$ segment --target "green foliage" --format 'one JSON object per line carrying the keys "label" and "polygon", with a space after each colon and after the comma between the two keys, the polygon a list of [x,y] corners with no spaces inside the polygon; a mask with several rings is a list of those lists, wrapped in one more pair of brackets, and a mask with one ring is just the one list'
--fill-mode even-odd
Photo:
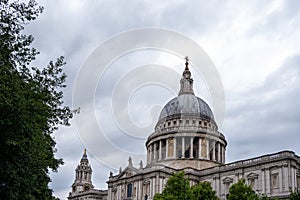
{"label": "green foliage", "polygon": [[300,200],[300,193],[297,188],[295,191],[291,191],[289,198],[289,200]]}
{"label": "green foliage", "polygon": [[30,47],[33,40],[32,35],[23,35],[21,32],[26,24],[35,19],[42,12],[43,8],[38,6],[35,1],[31,0],[27,3],[15,1],[1,0],[0,3],[1,14],[0,23],[0,128],[1,132],[0,143],[0,193],[1,199],[55,199],[52,196],[52,190],[48,188],[48,183],[51,181],[49,175],[49,169],[55,171],[63,163],[61,159],[54,158],[55,148],[55,142],[51,135],[54,131],[58,129],[58,125],[69,125],[69,120],[72,116],[72,112],[68,107],[64,106],[62,101],[64,84],[66,76],[62,71],[62,67],[65,63],[62,57],[58,58],[56,62],[50,62],[48,66],[42,69],[36,67],[28,68],[38,53],[36,49]]}
{"label": "green foliage", "polygon": [[217,200],[219,199],[216,194],[216,193],[212,188],[210,183],[206,182],[202,182],[196,185],[191,188],[192,194],[192,199],[195,200]]}
{"label": "green foliage", "polygon": [[185,200],[183,199],[190,200],[218,200],[218,198],[215,191],[214,192],[210,184],[211,183],[206,182],[200,183],[192,187],[190,187],[189,182],[184,176],[184,172],[178,172],[180,173],[176,173],[169,177],[168,181],[162,193],[161,194],[157,194],[154,196],[154,200]]}
{"label": "green foliage", "polygon": [[269,198],[265,195],[259,195],[258,198],[260,200],[269,200]]}
{"label": "green foliage", "polygon": [[164,189],[162,193],[163,194],[157,194],[154,196],[154,200],[174,200],[191,199],[191,193],[190,189],[189,182],[185,177],[184,179],[184,172],[178,172],[180,173],[176,173],[171,176],[170,176]]}
{"label": "green foliage", "polygon": [[259,199],[258,195],[254,192],[250,186],[246,185],[245,180],[246,179],[241,179],[236,183],[232,185],[229,189],[229,193],[228,200],[257,200]]}

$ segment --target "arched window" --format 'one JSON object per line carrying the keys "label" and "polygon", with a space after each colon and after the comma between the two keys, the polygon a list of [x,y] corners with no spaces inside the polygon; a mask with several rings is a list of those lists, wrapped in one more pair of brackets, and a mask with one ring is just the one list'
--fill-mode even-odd
{"label": "arched window", "polygon": [[127,185],[127,197],[132,197],[132,183],[131,183]]}

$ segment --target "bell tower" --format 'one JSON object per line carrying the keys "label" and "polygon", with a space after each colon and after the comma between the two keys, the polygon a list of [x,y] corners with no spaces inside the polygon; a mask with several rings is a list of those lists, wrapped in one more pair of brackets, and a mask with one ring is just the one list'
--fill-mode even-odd
{"label": "bell tower", "polygon": [[90,190],[91,189],[93,189],[92,180],[91,182],[92,171],[91,166],[89,163],[86,152],[86,149],[84,149],[84,152],[79,164],[76,169],[75,172],[75,180],[73,184],[72,185],[72,193],[77,193]]}

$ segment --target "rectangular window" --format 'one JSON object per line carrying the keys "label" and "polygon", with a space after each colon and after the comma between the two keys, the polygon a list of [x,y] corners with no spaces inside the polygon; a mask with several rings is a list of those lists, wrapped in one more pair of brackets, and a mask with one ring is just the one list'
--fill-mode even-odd
{"label": "rectangular window", "polygon": [[132,184],[131,183],[127,185],[127,197],[132,197]]}

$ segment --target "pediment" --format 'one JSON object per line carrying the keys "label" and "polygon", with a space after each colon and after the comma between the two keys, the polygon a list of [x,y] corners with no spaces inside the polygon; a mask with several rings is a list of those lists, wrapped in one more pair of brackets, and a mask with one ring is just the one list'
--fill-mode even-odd
{"label": "pediment", "polygon": [[223,179],[223,183],[225,184],[226,183],[233,183],[233,178],[229,177],[227,177]]}
{"label": "pediment", "polygon": [[130,177],[134,175],[139,174],[140,171],[137,169],[133,167],[127,166],[129,167],[127,167],[119,174],[118,178],[123,178]]}
{"label": "pediment", "polygon": [[257,179],[259,175],[255,173],[251,173],[247,175],[247,179]]}

